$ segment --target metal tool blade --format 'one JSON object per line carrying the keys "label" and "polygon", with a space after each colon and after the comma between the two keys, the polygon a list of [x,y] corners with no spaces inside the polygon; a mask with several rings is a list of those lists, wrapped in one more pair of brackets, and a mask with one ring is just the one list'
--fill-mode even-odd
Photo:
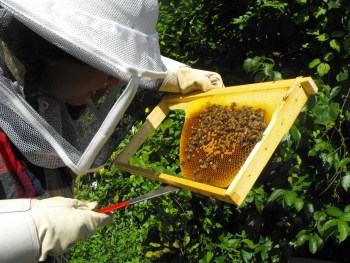
{"label": "metal tool blade", "polygon": [[130,200],[129,201],[130,204],[132,204],[146,200],[159,196],[169,193],[177,191],[181,189],[177,187],[169,185],[169,186],[164,187],[154,191],[138,197],[134,198]]}
{"label": "metal tool blade", "polygon": [[104,208],[96,212],[101,213],[105,213],[118,209],[122,207],[125,207],[135,203],[143,201],[159,196],[180,190],[182,189],[180,188],[170,185],[154,191],[146,194],[121,203]]}

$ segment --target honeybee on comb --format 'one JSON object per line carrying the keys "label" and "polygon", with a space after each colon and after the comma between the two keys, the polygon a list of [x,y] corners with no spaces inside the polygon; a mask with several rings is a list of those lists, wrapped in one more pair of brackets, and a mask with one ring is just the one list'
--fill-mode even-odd
{"label": "honeybee on comb", "polygon": [[182,133],[180,148],[180,161],[185,161],[181,167],[182,172],[185,177],[191,180],[216,186],[225,188],[229,186],[254,147],[256,143],[263,139],[263,133],[266,127],[265,115],[265,110],[259,108],[255,109],[246,105],[239,107],[234,102],[228,106],[213,104],[208,104],[204,106],[197,112],[186,118],[185,124]]}

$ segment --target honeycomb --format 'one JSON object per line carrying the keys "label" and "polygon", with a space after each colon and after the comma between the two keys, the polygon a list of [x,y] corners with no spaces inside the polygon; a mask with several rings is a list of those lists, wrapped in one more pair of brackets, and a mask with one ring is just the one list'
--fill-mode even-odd
{"label": "honeycomb", "polygon": [[207,103],[206,107],[186,118],[181,140],[180,159],[181,169],[183,174],[187,179],[224,188],[229,186],[257,142],[263,138],[263,133],[266,128],[265,111],[260,108],[254,109],[246,105],[238,108],[236,103],[232,103],[229,107],[215,104]]}
{"label": "honeycomb", "polygon": [[[264,129],[271,121],[275,113],[281,106],[284,103],[283,98],[287,93],[290,87],[284,87],[271,89],[269,88],[252,91],[241,91],[198,98],[178,106],[185,111],[186,117],[180,140],[180,165],[182,173],[187,179],[219,187],[225,188],[229,187],[259,139],[263,138]],[[255,118],[256,128],[252,128],[248,118],[253,115],[256,115],[261,114],[259,123]],[[236,129],[231,131],[227,124],[233,124]],[[211,131],[211,128],[216,128],[218,132]],[[205,122],[205,118],[212,118],[208,120]],[[222,134],[223,131],[230,134]],[[233,115],[233,119],[228,117]],[[196,133],[199,139],[196,139]],[[239,126],[240,130],[236,130]],[[234,102],[238,104],[231,104]]]}

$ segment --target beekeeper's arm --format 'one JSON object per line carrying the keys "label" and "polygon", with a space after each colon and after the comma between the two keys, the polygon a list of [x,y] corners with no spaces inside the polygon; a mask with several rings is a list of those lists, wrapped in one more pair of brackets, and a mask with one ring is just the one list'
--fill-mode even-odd
{"label": "beekeeper's arm", "polygon": [[161,86],[159,90],[169,92],[181,93],[185,94],[197,90],[201,90],[205,92],[211,89],[218,88],[225,88],[221,76],[217,73],[213,72],[194,69],[186,65],[168,58],[162,56],[162,60],[165,67],[168,73]]}
{"label": "beekeeper's arm", "polygon": [[5,200],[0,200],[0,262],[5,263],[32,263],[45,260],[48,255],[53,256],[57,256],[65,253],[71,247],[79,241],[83,241],[87,239],[95,232],[98,227],[106,225],[110,223],[112,219],[111,215],[97,213],[92,211],[97,208],[97,202],[82,202],[78,200],[60,197],[55,197],[42,200],[21,199]]}

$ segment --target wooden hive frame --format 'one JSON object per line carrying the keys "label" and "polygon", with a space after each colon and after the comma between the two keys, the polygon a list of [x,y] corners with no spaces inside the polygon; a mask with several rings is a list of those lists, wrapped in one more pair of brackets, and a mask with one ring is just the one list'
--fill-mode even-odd
{"label": "wooden hive frame", "polygon": [[[186,95],[173,95],[165,96],[162,100],[149,115],[145,122],[119,155],[113,162],[115,166],[122,170],[156,180],[185,189],[218,199],[238,206],[241,205],[247,195],[277,147],[283,137],[290,129],[310,95],[316,93],[318,89],[311,77],[304,78],[299,77],[294,79],[237,86],[220,89],[214,89],[205,93],[201,92],[196,92]],[[254,148],[229,187],[225,189],[166,174],[137,167],[128,164],[129,160],[141,146],[146,139],[161,123],[171,110],[184,108],[180,106],[191,101],[209,96],[214,96],[218,94],[225,94],[237,92],[245,92],[279,88],[285,88],[289,88],[286,94],[281,100],[282,102],[279,108],[275,111],[269,124],[264,133],[264,137]]]}

